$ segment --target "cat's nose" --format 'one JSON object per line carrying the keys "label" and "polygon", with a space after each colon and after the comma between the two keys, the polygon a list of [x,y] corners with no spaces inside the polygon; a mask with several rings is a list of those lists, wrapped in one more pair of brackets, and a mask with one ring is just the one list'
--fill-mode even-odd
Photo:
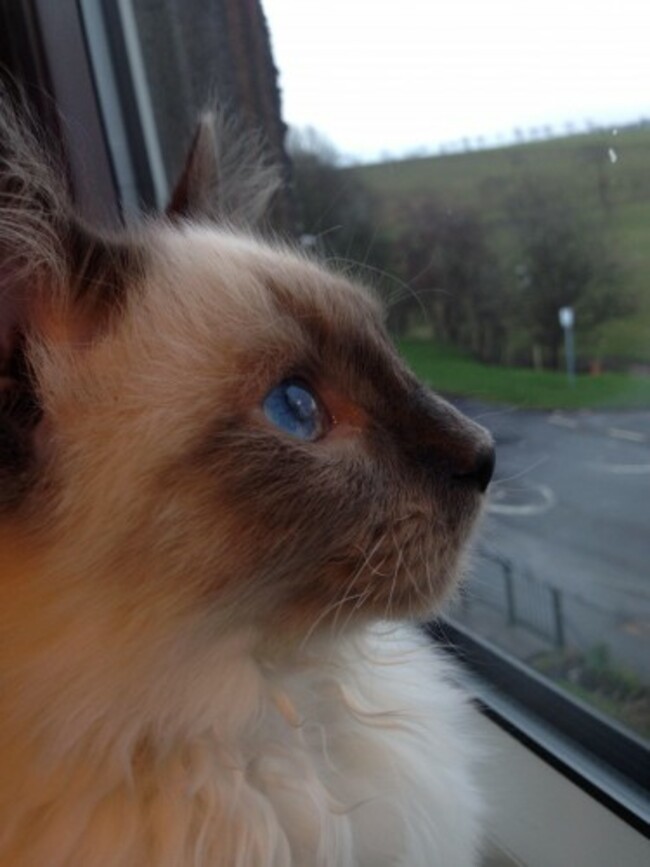
{"label": "cat's nose", "polygon": [[495,449],[492,441],[487,441],[477,449],[470,469],[464,469],[458,472],[451,474],[453,480],[476,487],[481,493],[485,492],[492,478],[495,466]]}
{"label": "cat's nose", "polygon": [[413,422],[411,429],[412,454],[416,462],[433,480],[445,479],[455,485],[460,485],[481,493],[485,492],[493,475],[495,464],[495,448],[491,434],[483,427],[470,419],[446,401],[436,395],[421,389],[412,403],[416,411],[411,418]]}
{"label": "cat's nose", "polygon": [[431,436],[426,444],[421,443],[414,451],[414,456],[417,463],[433,481],[446,479],[455,486],[461,486],[481,493],[485,492],[492,477],[495,465],[495,450],[490,434],[468,420],[461,430],[456,423],[451,431],[436,429],[436,436]]}

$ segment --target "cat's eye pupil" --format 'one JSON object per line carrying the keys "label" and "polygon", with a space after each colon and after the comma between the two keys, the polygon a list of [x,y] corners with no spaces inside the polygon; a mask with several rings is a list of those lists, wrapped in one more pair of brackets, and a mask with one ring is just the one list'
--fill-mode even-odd
{"label": "cat's eye pupil", "polygon": [[288,379],[282,381],[269,392],[263,403],[263,409],[267,418],[274,426],[296,438],[309,441],[317,440],[323,434],[323,412],[315,395],[309,386],[300,379]]}

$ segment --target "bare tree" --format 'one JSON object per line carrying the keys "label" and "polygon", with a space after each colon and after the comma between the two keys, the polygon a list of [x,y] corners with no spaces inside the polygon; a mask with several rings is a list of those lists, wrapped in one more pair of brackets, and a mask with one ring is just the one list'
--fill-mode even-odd
{"label": "bare tree", "polygon": [[354,169],[343,167],[340,154],[326,138],[314,129],[291,130],[288,146],[293,166],[293,190],[299,214],[300,230],[305,243],[316,246],[327,256],[346,267],[363,266],[377,274],[386,268],[389,256],[387,238],[379,223],[377,202]]}
{"label": "bare tree", "polygon": [[436,338],[467,350],[480,360],[493,362],[502,360],[507,306],[497,260],[491,249],[485,226],[478,214],[466,208],[450,207],[430,199],[409,205],[400,216],[403,232],[396,245],[401,257],[397,267],[430,315]]}
{"label": "bare tree", "polygon": [[578,324],[586,333],[608,320],[627,313],[633,309],[633,299],[624,291],[619,267],[612,243],[601,224],[578,209],[562,190],[548,181],[528,176],[516,188],[509,198],[508,209],[517,246],[517,289],[515,310],[520,323],[529,330],[531,340],[542,349],[547,360],[554,368],[559,366],[563,334],[558,319],[559,307],[571,306],[576,309]]}

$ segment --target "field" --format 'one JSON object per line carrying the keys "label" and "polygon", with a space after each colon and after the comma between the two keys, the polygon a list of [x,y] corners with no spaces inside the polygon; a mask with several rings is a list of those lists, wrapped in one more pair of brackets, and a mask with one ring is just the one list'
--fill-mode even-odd
{"label": "field", "polygon": [[479,209],[493,233],[493,242],[497,247],[508,248],[509,234],[503,202],[510,188],[526,174],[534,174],[560,186],[574,204],[604,220],[623,268],[623,279],[639,300],[639,311],[632,317],[607,323],[599,340],[599,352],[603,357],[621,359],[633,363],[650,364],[650,125],[626,127],[610,133],[597,132],[501,148],[359,166],[352,168],[376,195],[380,220],[392,233],[399,229],[400,211],[406,201],[431,197],[453,209],[454,205]]}
{"label": "field", "polygon": [[436,390],[449,395],[464,396],[503,403],[523,409],[646,408],[650,406],[650,377],[611,373],[605,373],[599,376],[582,375],[577,377],[574,387],[569,384],[565,375],[557,372],[488,366],[476,362],[456,350],[438,346],[430,341],[403,340],[398,343],[398,349],[419,377]]}

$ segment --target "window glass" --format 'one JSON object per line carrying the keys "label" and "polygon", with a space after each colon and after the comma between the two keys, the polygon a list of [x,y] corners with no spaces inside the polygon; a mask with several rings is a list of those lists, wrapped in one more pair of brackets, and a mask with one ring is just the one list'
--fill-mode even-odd
{"label": "window glass", "polygon": [[402,352],[426,381],[492,430],[498,447],[498,468],[466,584],[449,606],[446,614],[638,736],[650,735],[650,596],[648,578],[650,538],[650,106],[645,86],[647,54],[642,38],[645,5],[628,0],[614,10],[607,3],[497,2],[310,3],[265,0],[291,136],[303,235],[334,257],[359,261],[390,298],[389,322]]}
{"label": "window glass", "polygon": [[296,226],[304,245],[318,247],[329,257],[364,273],[387,297],[389,325],[402,352],[423,379],[493,431],[498,451],[497,471],[465,584],[445,613],[626,730],[646,739],[650,733],[650,280],[650,105],[647,92],[647,12],[641,0],[562,3],[557,0],[457,0],[453,3],[264,0],[263,4],[228,0],[133,0],[133,11],[165,168],[171,180],[180,166],[196,113],[215,92],[252,125],[262,127],[281,159],[284,134],[274,67],[279,69],[284,119],[292,128],[287,140],[293,163],[293,203],[285,205],[285,226]]}
{"label": "window glass", "polygon": [[[262,132],[269,157],[289,174],[283,143],[286,128],[281,117],[277,75],[273,62],[264,13],[259,2],[242,3],[237,0],[132,0],[133,22],[137,30],[139,48],[168,184],[173,186],[183,163],[198,115],[217,104],[230,115],[237,118],[242,134]],[[278,228],[288,230],[292,221],[288,196],[281,194],[276,198],[271,222]]]}

